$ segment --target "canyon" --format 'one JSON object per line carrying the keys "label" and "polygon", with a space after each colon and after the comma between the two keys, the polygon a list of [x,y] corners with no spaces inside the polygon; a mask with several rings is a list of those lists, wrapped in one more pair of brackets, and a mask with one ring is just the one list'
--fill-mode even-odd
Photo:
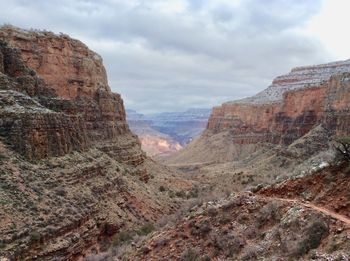
{"label": "canyon", "polygon": [[194,109],[178,112],[143,115],[131,110],[125,110],[121,95],[111,91],[101,56],[91,50],[83,43],[64,34],[59,35],[46,31],[24,30],[10,26],[2,26],[0,30],[0,261],[25,260],[115,261],[120,260],[283,260],[350,260],[349,182],[349,162],[335,153],[336,138],[349,136],[350,60],[319,65],[297,67],[287,74],[276,78],[268,88],[252,97],[226,103],[212,109],[210,118],[208,109]]}
{"label": "canyon", "polygon": [[127,120],[131,130],[140,138],[142,149],[147,152],[151,156],[156,156],[161,157],[169,155],[180,150],[200,135],[206,127],[210,111],[209,109],[193,108],[182,112],[168,112],[148,114],[146,115],[140,114],[133,110],[127,110]]}
{"label": "canyon", "polygon": [[173,226],[169,226],[150,236],[130,253],[131,259],[156,260],[169,258],[175,260],[346,260],[350,258],[349,246],[350,230],[348,185],[349,181],[349,161],[334,153],[334,148],[338,146],[337,139],[349,135],[349,122],[350,60],[322,65],[299,67],[292,70],[289,74],[277,77],[267,89],[253,97],[226,103],[213,109],[206,129],[200,137],[185,148],[163,160],[164,163],[188,174],[204,186],[210,187],[212,195],[222,195],[196,205],[188,211],[187,215]]}
{"label": "canyon", "polygon": [[[350,60],[314,66],[297,67],[287,74],[276,78],[268,88],[254,96],[240,100],[225,103],[213,109],[208,122],[208,126],[202,136],[185,149],[170,159],[169,163],[183,162],[181,163],[216,161],[229,161],[242,159],[257,151],[264,144],[287,146],[291,144],[308,133],[314,128],[319,125],[327,131],[329,135],[344,136],[349,134],[348,126],[349,120],[349,108]],[[209,153],[218,150],[218,154]]]}

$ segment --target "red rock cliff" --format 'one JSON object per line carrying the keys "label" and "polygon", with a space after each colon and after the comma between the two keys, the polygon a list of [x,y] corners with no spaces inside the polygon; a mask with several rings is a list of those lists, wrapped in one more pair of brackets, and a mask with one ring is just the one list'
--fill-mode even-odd
{"label": "red rock cliff", "polygon": [[[101,57],[92,51],[84,44],[65,35],[59,36],[49,32],[25,31],[18,29],[4,27],[0,32],[0,39],[3,43],[2,54],[2,71],[17,81],[12,89],[22,91],[39,101],[40,105],[47,108],[47,116],[34,116],[24,117],[13,124],[8,123],[3,127],[11,137],[15,147],[30,159],[40,159],[49,156],[61,156],[74,150],[83,150],[90,147],[97,147],[120,161],[139,166],[143,161],[143,156],[138,139],[130,131],[126,122],[125,112],[122,99],[119,94],[112,93],[108,85],[106,73]],[[73,130],[75,135],[64,135],[66,130]],[[74,136],[78,137],[74,142],[67,140]],[[60,120],[56,117],[62,117],[68,120]],[[16,139],[22,135],[23,139]],[[77,125],[79,127],[67,127]]]}
{"label": "red rock cliff", "polygon": [[234,136],[233,143],[246,144],[250,144],[262,141],[276,143],[289,144],[309,131],[315,126],[322,123],[328,129],[339,135],[344,135],[349,133],[347,126],[349,122],[349,94],[350,88],[349,84],[350,60],[346,61],[307,67],[299,67],[292,70],[289,74],[277,77],[270,87],[255,96],[241,100],[227,103],[213,109],[211,116],[208,123],[207,130],[214,133],[218,133],[224,130],[230,130]]}
{"label": "red rock cliff", "polygon": [[[107,241],[118,232],[134,228],[146,222],[154,222],[174,207],[167,194],[157,194],[164,180],[171,186],[176,186],[177,182],[172,182],[174,177],[166,170],[152,162],[146,161],[137,137],[131,133],[126,122],[123,102],[119,94],[112,93],[107,83],[105,71],[100,58],[83,44],[66,36],[58,36],[47,32],[25,31],[10,27],[1,27],[0,32],[0,219],[0,258],[5,257],[11,260],[76,260],[92,247],[97,251],[100,242]],[[148,182],[149,178],[146,168],[155,178]]]}

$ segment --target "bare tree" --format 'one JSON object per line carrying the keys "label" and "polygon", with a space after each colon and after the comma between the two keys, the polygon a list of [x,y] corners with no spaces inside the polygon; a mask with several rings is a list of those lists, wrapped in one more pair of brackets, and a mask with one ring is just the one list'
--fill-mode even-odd
{"label": "bare tree", "polygon": [[335,143],[334,147],[339,156],[344,160],[350,162],[350,136],[343,136],[345,137],[339,137],[334,139]]}

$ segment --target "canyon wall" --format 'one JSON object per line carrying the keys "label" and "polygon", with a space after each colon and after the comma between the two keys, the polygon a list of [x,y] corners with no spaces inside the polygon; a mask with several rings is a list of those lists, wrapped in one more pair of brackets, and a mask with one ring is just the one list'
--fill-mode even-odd
{"label": "canyon wall", "polygon": [[[291,144],[317,126],[322,125],[331,135],[349,135],[350,131],[347,127],[350,119],[349,105],[350,77],[350,60],[336,62],[320,65],[294,68],[290,73],[276,78],[268,88],[254,96],[239,100],[225,103],[213,109],[208,122],[206,130],[199,140],[190,145],[187,149],[168,159],[167,163],[188,162],[221,161],[242,159],[263,146],[258,145],[264,143],[286,146]],[[218,144],[222,145],[227,149],[219,148]],[[220,151],[217,155],[214,151]]]}
{"label": "canyon wall", "polygon": [[[3,28],[0,32],[0,39],[7,44],[3,46],[4,73],[16,80],[22,89],[15,89],[19,91],[23,91],[31,97],[35,97],[41,105],[48,109],[51,114],[56,114],[71,120],[75,124],[81,125],[76,130],[75,136],[83,136],[77,138],[80,144],[72,147],[78,150],[96,146],[108,153],[119,160],[139,165],[143,163],[143,157],[138,139],[130,131],[127,124],[123,102],[119,94],[112,93],[108,85],[106,73],[100,56],[87,48],[84,44],[65,35],[58,36],[49,32],[31,32],[10,28]],[[57,150],[55,146],[44,145],[49,141],[62,139],[68,123],[60,125],[60,121],[43,124],[49,117],[30,121],[31,116],[24,119],[15,126],[6,125],[6,129],[11,129],[15,136],[23,136],[29,139],[28,146],[37,148],[39,143],[46,148],[30,156],[29,150],[25,153],[29,158],[38,159],[53,156],[63,155],[71,150],[70,148]],[[52,129],[56,130],[55,136],[47,136]],[[36,126],[34,130],[31,126]],[[19,140],[15,138],[11,140]]]}
{"label": "canyon wall", "polygon": [[181,184],[182,189],[188,182],[179,182],[173,173],[149,160],[141,149],[139,140],[129,129],[122,100],[119,94],[112,93],[108,85],[101,57],[90,50],[84,44],[65,35],[56,35],[49,32],[27,31],[7,26],[0,28],[0,259],[6,258],[10,260],[76,260],[88,252],[96,252],[117,233],[140,226],[147,222],[154,222],[163,215],[176,209],[176,203],[170,201],[166,193],[158,194],[160,185],[172,189]]}
{"label": "canyon wall", "polygon": [[[348,133],[342,125],[349,116],[348,112],[349,84],[350,61],[346,61],[322,65],[297,68],[292,70],[288,75],[277,77],[268,89],[255,96],[241,100],[226,103],[219,107],[214,108],[207,125],[207,130],[216,133],[226,130],[230,130],[237,138],[232,142],[243,143],[269,142],[271,143],[288,145],[308,132],[314,127],[319,124],[323,124],[326,128],[336,133],[346,135]],[[249,135],[253,138],[248,139],[244,139],[244,135]],[[277,99],[277,93],[280,97]],[[275,98],[269,98],[270,95]]]}

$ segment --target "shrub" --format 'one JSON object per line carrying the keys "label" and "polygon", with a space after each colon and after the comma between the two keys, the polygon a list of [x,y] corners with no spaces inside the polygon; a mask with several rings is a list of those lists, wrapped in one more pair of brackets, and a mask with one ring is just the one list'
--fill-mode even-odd
{"label": "shrub", "polygon": [[341,160],[346,160],[344,161],[350,162],[350,136],[347,136],[343,137],[339,137],[334,140],[335,142],[334,148],[335,148],[337,154],[336,155],[337,158]]}
{"label": "shrub", "polygon": [[264,206],[260,211],[257,218],[257,224],[258,228],[260,228],[264,226],[268,221],[274,222],[275,221],[278,219],[278,212],[279,204],[275,202],[270,202]]}
{"label": "shrub", "polygon": [[141,227],[136,233],[140,236],[144,236],[147,235],[153,231],[154,231],[155,228],[153,224],[151,223],[147,223]]}
{"label": "shrub", "polygon": [[182,191],[177,191],[175,194],[176,197],[182,198],[186,198],[186,194],[185,191],[181,190]]}
{"label": "shrub", "polygon": [[230,257],[232,257],[236,255],[240,252],[242,248],[245,244],[244,240],[240,237],[236,236],[232,239],[234,240],[229,241],[227,249],[227,255]]}
{"label": "shrub", "polygon": [[92,256],[88,256],[84,259],[87,261],[107,261],[109,257],[109,254],[107,253],[98,253],[100,254],[90,255]]}
{"label": "shrub", "polygon": [[293,254],[299,257],[304,255],[308,253],[311,249],[315,249],[319,246],[321,242],[323,237],[327,234],[328,234],[328,226],[323,222],[319,220],[315,220],[317,221],[312,222],[309,226],[305,228],[302,234],[303,234],[303,238],[299,241],[295,250]]}
{"label": "shrub", "polygon": [[55,192],[56,194],[57,195],[62,197],[66,196],[67,193],[66,192],[64,188],[62,187],[58,188],[57,188]]}
{"label": "shrub", "polygon": [[210,261],[211,260],[210,256],[206,255],[202,256],[203,257],[199,260],[204,261]]}
{"label": "shrub", "polygon": [[225,213],[224,215],[223,213],[223,215],[219,217],[219,223],[222,225],[229,224],[227,223],[231,222],[231,217],[230,215]]}
{"label": "shrub", "polygon": [[131,241],[133,237],[133,235],[131,231],[120,231],[113,239],[112,244],[113,246],[117,246],[122,245]]}
{"label": "shrub", "polygon": [[211,217],[213,217],[217,215],[218,214],[218,210],[216,208],[212,207],[212,208],[207,209],[207,215]]}
{"label": "shrub", "polygon": [[194,221],[190,223],[191,230],[191,234],[195,236],[202,236],[202,237],[206,235],[212,230],[209,222],[208,221],[204,221],[197,225]]}
{"label": "shrub", "polygon": [[39,242],[41,240],[41,236],[39,232],[34,231],[34,233],[33,231],[30,235],[30,240],[34,242]]}
{"label": "shrub", "polygon": [[257,246],[251,245],[244,248],[242,255],[241,260],[248,261],[252,260],[256,260],[259,255],[260,250],[259,249]]}
{"label": "shrub", "polygon": [[198,261],[199,259],[199,254],[197,249],[187,249],[186,252],[185,250],[181,256],[181,260],[184,261]]}
{"label": "shrub", "polygon": [[166,189],[162,184],[159,188],[159,191],[162,192],[166,191]]}

